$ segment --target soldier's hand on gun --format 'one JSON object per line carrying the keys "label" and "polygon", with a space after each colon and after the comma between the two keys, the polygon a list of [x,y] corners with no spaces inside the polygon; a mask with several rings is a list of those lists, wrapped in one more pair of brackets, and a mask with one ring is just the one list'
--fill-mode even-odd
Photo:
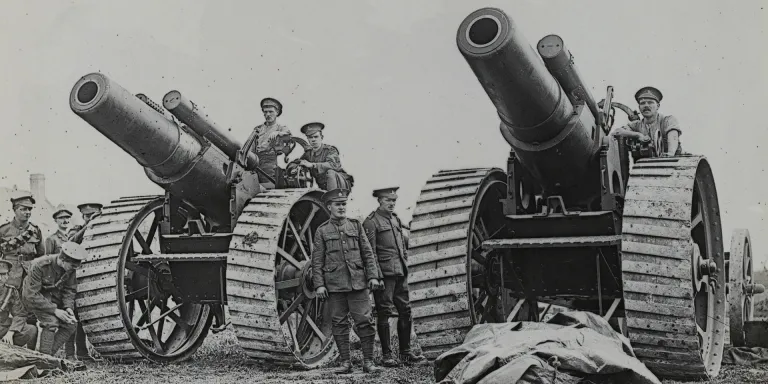
{"label": "soldier's hand on gun", "polygon": [[638,139],[642,142],[647,142],[651,141],[651,138],[648,136],[644,134],[640,133]]}
{"label": "soldier's hand on gun", "polygon": [[13,331],[8,331],[2,339],[2,342],[11,345],[13,345],[13,340],[15,332]]}
{"label": "soldier's hand on gun", "polygon": [[306,160],[300,160],[299,164],[307,168],[311,168],[313,163],[310,162]]}
{"label": "soldier's hand on gun", "polygon": [[316,291],[317,297],[321,299],[322,300],[324,300],[328,298],[328,293],[326,288],[324,287],[320,287],[316,289]]}
{"label": "soldier's hand on gun", "polygon": [[60,320],[68,324],[72,324],[76,322],[74,315],[71,315],[69,311],[72,311],[70,310],[66,311],[61,309],[56,309],[54,315]]}

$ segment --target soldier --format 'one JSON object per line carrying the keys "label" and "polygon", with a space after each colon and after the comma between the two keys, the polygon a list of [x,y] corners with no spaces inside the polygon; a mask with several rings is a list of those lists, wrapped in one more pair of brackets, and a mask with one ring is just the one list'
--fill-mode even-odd
{"label": "soldier", "polygon": [[[66,358],[71,360],[92,361],[96,360],[89,354],[87,346],[85,333],[83,329],[82,324],[79,320],[79,314],[76,307],[72,309],[77,320],[75,331],[65,344],[65,354]],[[103,206],[98,203],[85,203],[78,206],[85,224],[76,226],[70,230],[69,239],[75,243],[82,244],[84,234],[87,228],[91,226],[94,218],[101,214]]]}
{"label": "soldier", "polygon": [[404,225],[394,211],[397,199],[398,186],[373,190],[373,196],[378,199],[379,207],[364,220],[363,224],[367,237],[376,256],[383,279],[384,289],[373,292],[376,307],[377,319],[377,327],[382,349],[382,366],[398,366],[392,355],[389,317],[398,317],[398,323],[399,357],[401,362],[408,364],[421,362],[425,360],[424,356],[413,353],[411,349],[411,328],[412,322],[407,279],[407,238],[404,232]]}
{"label": "soldier", "polygon": [[[278,154],[274,146],[275,140],[282,136],[290,136],[290,130],[285,126],[277,123],[277,119],[282,113],[283,108],[281,103],[276,99],[267,97],[263,99],[260,104],[265,118],[265,122],[255,127],[243,147],[248,148],[258,156],[259,160],[259,167],[267,174],[276,179],[277,159]],[[272,183],[266,182],[265,184],[269,185]]]}
{"label": "soldier", "polygon": [[353,177],[345,172],[342,167],[338,149],[334,146],[323,144],[323,134],[324,124],[317,122],[313,122],[302,126],[301,132],[307,137],[310,147],[301,157],[287,166],[288,172],[295,171],[296,164],[309,168],[311,173],[317,184],[320,188],[327,191],[331,190],[340,189],[350,190],[353,185],[354,181]]}
{"label": "soldier", "polygon": [[36,345],[37,337],[37,327],[26,323],[27,317],[27,312],[21,301],[18,291],[13,287],[6,285],[10,272],[13,266],[11,262],[0,260],[0,298],[4,298],[0,303],[0,337],[3,343],[20,346],[26,345],[29,349],[34,350]]}
{"label": "soldier", "polygon": [[376,265],[373,253],[359,221],[346,217],[346,203],[348,196],[348,190],[335,189],[324,194],[322,200],[331,213],[331,218],[316,229],[312,259],[313,283],[318,297],[322,300],[328,299],[332,318],[334,339],[340,352],[342,366],[336,373],[351,373],[349,334],[350,329],[349,316],[354,320],[356,333],[360,337],[363,353],[363,371],[368,373],[381,371],[373,362],[373,352],[375,333],[371,317],[371,306],[369,298],[369,289],[374,290],[380,287],[380,274]]}
{"label": "soldier", "polygon": [[[682,134],[680,126],[676,118],[671,115],[663,115],[658,112],[663,95],[657,88],[648,86],[642,88],[636,92],[635,97],[643,116],[643,120],[631,121],[627,125],[615,129],[610,136],[627,137],[631,137],[645,142],[654,140],[654,146],[659,152],[661,156],[676,156],[682,154],[682,148],[678,137]],[[660,142],[656,142],[656,138],[660,138]]]}
{"label": "soldier", "polygon": [[2,253],[2,259],[10,261],[13,265],[7,284],[18,289],[21,285],[23,271],[22,266],[34,259],[45,254],[45,246],[41,230],[29,221],[32,210],[37,201],[31,196],[23,196],[16,198],[10,198],[15,217],[9,222],[0,227],[0,253]]}
{"label": "soldier", "polygon": [[23,282],[22,300],[27,310],[36,316],[41,325],[39,352],[51,355],[55,355],[58,350],[70,337],[75,330],[77,321],[74,315],[74,304],[76,289],[75,271],[87,256],[85,249],[79,244],[72,242],[65,242],[61,247],[60,253],[41,257],[31,262]]}
{"label": "soldier", "polygon": [[50,236],[45,241],[46,254],[56,254],[60,252],[60,246],[68,240],[68,233],[70,221],[73,214],[62,205],[60,205],[57,210],[52,216],[56,223],[58,228],[56,232]]}

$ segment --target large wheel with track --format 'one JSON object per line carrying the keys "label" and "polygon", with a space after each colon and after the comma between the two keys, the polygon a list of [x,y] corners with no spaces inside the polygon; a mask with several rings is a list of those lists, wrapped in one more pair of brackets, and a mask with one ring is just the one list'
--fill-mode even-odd
{"label": "large wheel with track", "polygon": [[310,257],[314,247],[313,237],[317,228],[330,217],[320,199],[322,191],[302,189],[269,190],[252,199],[245,208],[236,225],[227,262],[226,283],[229,315],[239,344],[250,357],[272,365],[299,365],[309,369],[331,362],[338,354],[333,338],[331,318],[327,302],[316,299],[311,282],[311,268]]}
{"label": "large wheel with track", "polygon": [[414,328],[424,355],[432,360],[442,353],[462,343],[467,332],[475,323],[503,321],[504,315],[499,312],[502,295],[492,282],[486,281],[486,265],[491,263],[482,252],[481,243],[497,235],[504,224],[504,217],[499,200],[506,196],[506,174],[498,168],[480,168],[441,171],[431,177],[422,189],[415,208],[411,225],[408,263],[409,275],[408,280]]}
{"label": "large wheel with track", "polygon": [[[159,253],[158,224],[163,218],[163,196],[140,196],[119,199],[104,207],[102,214],[93,221],[93,226],[85,232],[83,245],[90,255],[77,272],[78,290],[76,302],[80,319],[89,341],[103,357],[114,360],[132,360],[143,356],[152,361],[164,363],[187,360],[199,348],[208,332],[212,319],[212,312],[207,305],[185,303],[174,295],[168,281],[161,277],[162,264],[151,268],[146,262],[135,262],[134,257]],[[185,216],[183,209],[172,214]]]}
{"label": "large wheel with track", "polygon": [[622,233],[622,266],[623,286],[628,333],[637,357],[658,377],[687,380],[716,377],[719,373],[724,345],[726,312],[726,283],[725,264],[717,194],[711,169],[704,156],[646,159],[637,161],[631,171],[625,198]]}
{"label": "large wheel with track", "polygon": [[729,255],[728,282],[729,326],[730,344],[736,347],[746,346],[745,332],[744,327],[745,322],[753,320],[754,305],[753,294],[764,292],[764,287],[753,280],[753,261],[750,235],[747,229],[735,229],[732,234]]}

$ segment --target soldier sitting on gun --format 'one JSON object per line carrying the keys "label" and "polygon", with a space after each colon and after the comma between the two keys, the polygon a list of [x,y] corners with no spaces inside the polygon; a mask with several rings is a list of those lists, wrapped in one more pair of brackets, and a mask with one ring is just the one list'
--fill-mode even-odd
{"label": "soldier sitting on gun", "polygon": [[74,272],[87,257],[85,249],[79,244],[72,242],[67,242],[61,245],[61,253],[54,255],[47,255],[34,260],[29,266],[23,281],[22,301],[28,311],[35,315],[40,322],[41,326],[39,352],[51,355],[55,355],[58,350],[70,337],[76,329],[74,311],[76,288],[76,280]]}
{"label": "soldier sitting on gun", "polygon": [[342,189],[351,190],[354,182],[353,177],[344,171],[341,164],[340,155],[338,149],[334,146],[322,143],[323,135],[322,131],[325,127],[323,123],[313,122],[302,126],[301,132],[307,137],[310,147],[300,158],[288,164],[287,169],[289,173],[296,172],[299,165],[309,168],[311,175],[315,180],[319,188],[327,191],[337,189]]}
{"label": "soldier sitting on gun", "polygon": [[329,301],[334,339],[341,356],[341,368],[335,373],[351,373],[349,334],[350,330],[349,317],[355,321],[356,334],[360,337],[363,354],[363,372],[376,372],[382,370],[373,364],[373,354],[375,334],[371,316],[372,309],[369,297],[369,289],[375,290],[380,287],[380,272],[377,266],[373,252],[360,222],[346,217],[347,190],[336,189],[323,194],[322,199],[331,214],[331,219],[320,225],[316,231],[311,259],[312,265],[312,279],[318,298]]}
{"label": "soldier sitting on gun", "polygon": [[647,142],[659,137],[661,142],[653,142],[652,145],[658,152],[660,156],[676,156],[682,154],[682,148],[679,139],[681,132],[680,126],[676,118],[671,115],[663,115],[658,112],[663,95],[658,89],[649,86],[642,88],[636,92],[635,97],[643,116],[643,120],[631,121],[627,125],[615,129],[610,136],[633,138],[645,142]]}
{"label": "soldier sitting on gun", "polygon": [[[250,150],[258,156],[259,162],[259,168],[272,178],[276,178],[277,160],[278,153],[274,147],[275,140],[282,136],[291,136],[290,130],[285,126],[278,123],[277,118],[282,114],[283,108],[282,104],[277,100],[273,98],[264,98],[260,103],[265,119],[264,123],[255,127],[251,134],[244,144],[244,148],[250,148]],[[261,184],[265,184],[271,188],[275,187],[271,182],[267,181]]]}
{"label": "soldier sitting on gun", "polygon": [[64,242],[68,241],[68,235],[70,220],[73,214],[63,206],[59,206],[56,212],[52,216],[58,227],[57,231],[53,234],[46,238],[45,242],[46,254],[56,254],[60,252],[61,246]]}
{"label": "soldier sitting on gun", "polygon": [[18,291],[13,287],[6,285],[13,264],[7,261],[0,260],[0,337],[3,343],[20,346],[26,345],[29,349],[34,350],[37,342],[37,327],[26,323],[27,319],[27,313],[26,309],[22,303]]}

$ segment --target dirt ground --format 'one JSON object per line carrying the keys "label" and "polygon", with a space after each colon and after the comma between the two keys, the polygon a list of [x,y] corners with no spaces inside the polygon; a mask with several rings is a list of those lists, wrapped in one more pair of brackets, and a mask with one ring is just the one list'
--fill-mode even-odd
{"label": "dirt ground", "polygon": [[[364,383],[369,384],[389,384],[434,383],[433,366],[389,368],[380,374],[362,374],[360,367],[361,354],[359,349],[352,354],[357,368],[354,374],[338,376],[331,372],[331,368],[314,370],[280,370],[268,369],[249,361],[237,344],[234,333],[229,330],[218,334],[211,334],[191,360],[183,363],[165,365],[155,364],[144,361],[128,364],[99,363],[89,364],[86,371],[69,373],[53,378],[23,381],[23,383],[108,383],[166,383],[173,384],[206,383],[246,383],[285,384],[289,383],[336,384]],[[729,366],[725,366],[717,379],[708,383],[715,384],[768,383],[768,364],[754,368]],[[664,380],[663,384],[677,384],[681,382]]]}

